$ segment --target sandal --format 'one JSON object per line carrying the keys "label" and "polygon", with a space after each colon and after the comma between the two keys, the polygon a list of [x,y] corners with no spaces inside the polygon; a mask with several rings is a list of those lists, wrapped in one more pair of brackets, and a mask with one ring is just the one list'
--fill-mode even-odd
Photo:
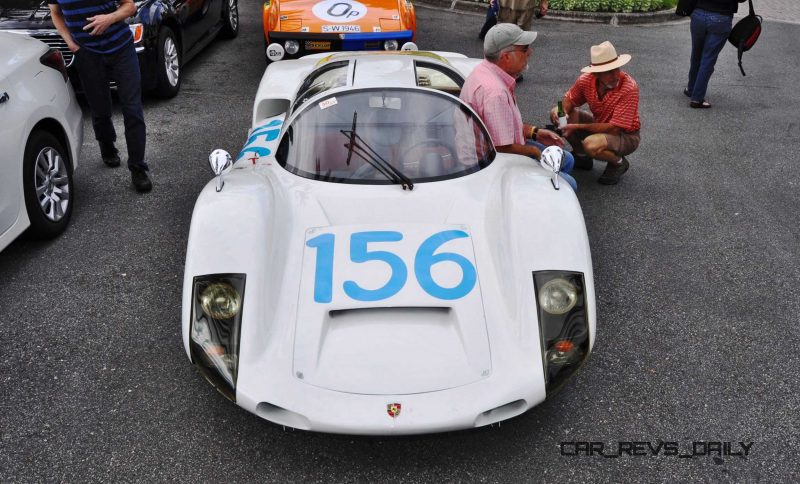
{"label": "sandal", "polygon": [[689,106],[692,108],[701,108],[703,109],[712,107],[711,104],[704,100],[702,101],[690,101]]}

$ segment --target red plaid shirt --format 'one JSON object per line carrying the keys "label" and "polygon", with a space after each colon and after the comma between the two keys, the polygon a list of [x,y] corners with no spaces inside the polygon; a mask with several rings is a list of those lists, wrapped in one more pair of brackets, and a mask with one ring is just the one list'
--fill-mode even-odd
{"label": "red plaid shirt", "polygon": [[621,72],[620,82],[614,90],[607,92],[602,100],[598,98],[596,77],[591,73],[583,73],[566,94],[576,108],[587,103],[597,123],[610,123],[626,132],[635,132],[640,130],[640,121],[638,112],[639,96],[639,89],[635,80],[625,72]]}
{"label": "red plaid shirt", "polygon": [[512,144],[525,144],[522,118],[514,96],[515,79],[496,65],[488,61],[484,60],[476,66],[465,82],[461,91],[460,98],[472,107],[485,124],[494,144],[498,146],[504,146]]}

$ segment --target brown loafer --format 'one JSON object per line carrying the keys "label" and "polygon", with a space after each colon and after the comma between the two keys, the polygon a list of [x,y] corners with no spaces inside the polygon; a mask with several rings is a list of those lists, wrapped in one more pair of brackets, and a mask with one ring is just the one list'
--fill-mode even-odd
{"label": "brown loafer", "polygon": [[601,176],[598,180],[599,184],[610,185],[614,185],[618,183],[621,177],[629,168],[629,163],[625,157],[622,157],[620,163],[615,165],[610,163],[607,164],[606,168]]}

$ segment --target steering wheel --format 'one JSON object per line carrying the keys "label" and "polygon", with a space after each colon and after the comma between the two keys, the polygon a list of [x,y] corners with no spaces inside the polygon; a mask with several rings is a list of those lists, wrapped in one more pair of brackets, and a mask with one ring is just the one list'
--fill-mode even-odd
{"label": "steering wheel", "polygon": [[458,161],[456,151],[451,144],[440,139],[432,138],[426,138],[415,143],[403,151],[400,158],[401,160],[405,161],[410,153],[417,149],[428,146],[433,146],[439,148],[444,148],[451,159],[454,163]]}

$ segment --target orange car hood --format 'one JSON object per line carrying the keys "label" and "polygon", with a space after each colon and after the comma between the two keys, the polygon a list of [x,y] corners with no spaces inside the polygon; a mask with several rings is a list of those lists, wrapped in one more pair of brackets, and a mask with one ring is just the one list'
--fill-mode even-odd
{"label": "orange car hood", "polygon": [[307,27],[309,32],[323,32],[323,26],[340,25],[358,26],[362,32],[382,31],[390,31],[408,29],[403,24],[397,1],[391,0],[344,1],[324,0],[281,0],[280,5],[280,31],[299,31],[301,27]]}

